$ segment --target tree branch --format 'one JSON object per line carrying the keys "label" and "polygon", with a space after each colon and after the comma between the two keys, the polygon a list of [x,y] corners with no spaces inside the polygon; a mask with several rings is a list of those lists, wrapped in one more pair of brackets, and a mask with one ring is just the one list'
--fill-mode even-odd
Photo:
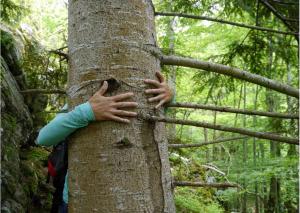
{"label": "tree branch", "polygon": [[271,0],[275,3],[285,5],[299,5],[299,2],[285,2],[278,0]]}
{"label": "tree branch", "polygon": [[237,184],[227,183],[210,183],[196,182],[180,181],[174,181],[173,184],[176,187],[183,187],[187,186],[196,187],[207,187],[220,188],[224,188],[235,187],[239,188],[241,187]]}
{"label": "tree branch", "polygon": [[258,30],[261,31],[271,32],[279,34],[292,35],[296,35],[297,37],[298,33],[296,32],[287,32],[278,30],[274,30],[269,28],[266,28],[258,26],[248,25],[240,23],[233,22],[215,18],[213,18],[205,16],[199,16],[187,14],[178,13],[162,12],[155,12],[155,15],[158,16],[175,16],[189,18],[203,20],[211,21],[220,23],[227,24],[240,27]]}
{"label": "tree branch", "polygon": [[167,107],[173,107],[184,108],[201,109],[217,111],[224,112],[234,113],[251,115],[255,115],[271,117],[283,118],[290,119],[299,119],[299,114],[288,114],[272,112],[267,112],[252,110],[250,110],[236,109],[224,106],[217,106],[200,104],[188,103],[171,103],[166,106]]}
{"label": "tree branch", "polygon": [[29,89],[20,91],[22,94],[64,94],[65,96],[66,92],[65,90],[57,89],[52,90],[42,89]]}
{"label": "tree branch", "polygon": [[69,58],[68,54],[67,54],[60,50],[50,50],[49,53],[51,53],[64,57],[62,58],[68,60]]}
{"label": "tree branch", "polygon": [[161,58],[161,63],[165,65],[172,65],[188,67],[193,68],[200,69],[221,74],[233,77],[239,79],[247,81],[264,87],[269,88],[284,94],[295,97],[299,99],[299,90],[292,87],[262,76],[245,71],[225,65],[197,60],[189,58],[176,56],[169,56],[163,55]]}
{"label": "tree branch", "polygon": [[220,143],[226,142],[230,142],[235,140],[239,140],[244,139],[249,137],[247,136],[240,136],[238,137],[227,138],[219,139],[215,140],[206,142],[201,142],[194,144],[168,144],[168,147],[171,148],[176,148],[174,149],[183,148],[196,148],[208,145]]}
{"label": "tree branch", "polygon": [[[290,30],[294,30],[293,26],[284,19],[286,18],[282,16],[270,3],[264,0],[259,0],[261,3],[265,5],[268,9],[272,11],[274,15],[282,21]],[[299,37],[298,39],[298,34],[295,35],[298,42]]]}
{"label": "tree branch", "polygon": [[294,144],[299,145],[299,139],[286,137],[273,134],[264,132],[257,132],[245,129],[232,127],[229,127],[221,125],[216,125],[204,122],[202,122],[187,120],[172,119],[164,117],[150,116],[146,116],[145,119],[152,121],[162,122],[171,123],[200,127],[204,127],[205,128],[218,130],[222,131],[238,133],[244,135],[246,135],[254,137],[259,138],[276,141],[290,144]]}
{"label": "tree branch", "polygon": [[226,175],[226,173],[222,171],[215,166],[211,165],[204,165],[206,164],[202,165],[201,166],[207,169],[209,169],[218,173],[224,176]]}

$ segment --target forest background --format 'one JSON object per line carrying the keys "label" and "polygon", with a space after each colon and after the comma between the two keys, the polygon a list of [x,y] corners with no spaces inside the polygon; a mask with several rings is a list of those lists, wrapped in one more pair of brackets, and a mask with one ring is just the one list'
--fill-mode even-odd
{"label": "forest background", "polygon": [[[170,147],[169,152],[172,174],[175,180],[182,181],[217,183],[229,182],[239,184],[239,188],[176,187],[174,192],[177,212],[296,212],[299,207],[298,193],[299,189],[298,172],[298,146],[250,137],[242,137],[238,134],[182,125],[168,125],[169,144],[207,143],[222,139],[229,139],[225,142],[193,148],[182,148]],[[278,34],[231,26],[219,23],[182,18],[156,16],[156,26],[158,45],[165,54],[175,54],[237,67],[287,84],[297,88],[299,80],[298,59],[298,44],[294,36]],[[21,66],[24,71],[28,89],[41,89],[49,92],[46,109],[39,114],[39,119],[43,119],[43,124],[51,120],[66,102],[65,96],[61,90],[65,90],[67,85],[67,10],[68,2],[64,0],[3,0],[1,17],[4,25],[21,35],[24,41],[24,50]],[[163,66],[163,71],[174,90],[176,102],[184,102],[222,106],[229,106],[234,108],[294,114],[298,113],[298,100],[253,84],[214,73],[187,68]],[[178,12],[213,17],[230,21],[266,27],[281,30],[289,30],[270,11],[256,1],[244,0],[206,0],[200,1],[194,0],[158,1],[153,1],[156,11]],[[216,124],[244,128],[256,131],[270,132],[297,138],[299,128],[297,119],[287,119],[237,114],[205,110],[169,108],[167,116],[179,119],[201,121]],[[6,34],[2,34],[1,47],[7,45]]]}

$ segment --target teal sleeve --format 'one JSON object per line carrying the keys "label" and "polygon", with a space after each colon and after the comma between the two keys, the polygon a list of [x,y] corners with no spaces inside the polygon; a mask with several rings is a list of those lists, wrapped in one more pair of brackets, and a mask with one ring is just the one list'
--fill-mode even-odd
{"label": "teal sleeve", "polygon": [[54,119],[40,130],[37,140],[38,145],[48,146],[55,145],[64,140],[68,136],[76,130],[83,127],[87,126],[90,122],[95,120],[93,111],[89,102],[87,102],[77,106],[74,110],[67,113],[61,113],[57,115]]}

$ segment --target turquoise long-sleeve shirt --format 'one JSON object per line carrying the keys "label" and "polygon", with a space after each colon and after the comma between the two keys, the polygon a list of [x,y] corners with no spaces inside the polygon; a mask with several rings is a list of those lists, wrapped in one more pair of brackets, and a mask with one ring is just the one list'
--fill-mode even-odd
{"label": "turquoise long-sleeve shirt", "polygon": [[[96,120],[91,106],[89,102],[87,102],[77,106],[74,110],[66,113],[60,113],[50,122],[40,130],[37,140],[37,145],[47,146],[51,146],[56,145],[62,141],[68,136],[75,131],[80,128],[87,126],[90,122]],[[65,179],[63,194],[63,199],[65,203],[68,203],[68,172]]]}

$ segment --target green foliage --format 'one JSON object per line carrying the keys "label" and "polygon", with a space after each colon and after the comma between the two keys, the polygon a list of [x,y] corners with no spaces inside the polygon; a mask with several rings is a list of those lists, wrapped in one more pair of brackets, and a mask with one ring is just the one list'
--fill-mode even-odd
{"label": "green foliage", "polygon": [[179,213],[197,213],[201,212],[210,213],[223,213],[224,211],[219,205],[215,203],[210,201],[210,197],[205,193],[203,193],[201,189],[192,189],[182,188],[175,191],[175,197],[176,211]]}
{"label": "green foliage", "polygon": [[10,24],[14,24],[18,23],[22,16],[27,12],[28,12],[27,9],[20,4],[15,3],[15,1],[13,0],[2,0],[0,10],[1,17],[1,21],[3,21]]}

